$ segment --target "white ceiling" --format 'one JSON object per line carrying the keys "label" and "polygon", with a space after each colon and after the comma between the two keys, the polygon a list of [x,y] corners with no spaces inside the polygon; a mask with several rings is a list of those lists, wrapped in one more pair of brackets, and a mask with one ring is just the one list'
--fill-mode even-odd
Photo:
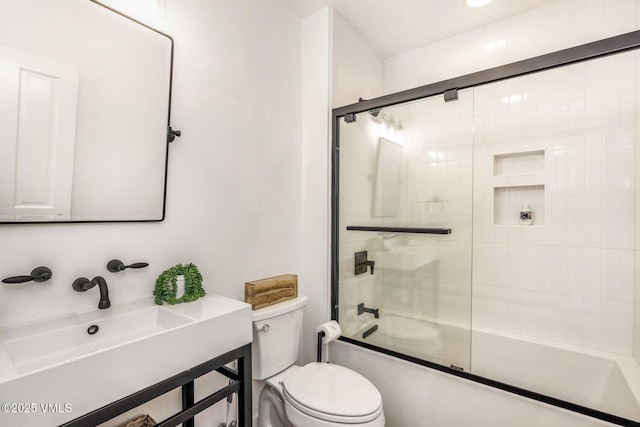
{"label": "white ceiling", "polygon": [[476,28],[552,3],[558,0],[497,0],[485,7],[473,9],[467,7],[464,0],[279,0],[289,9],[301,19],[327,6],[331,6],[350,23],[379,54],[383,59]]}

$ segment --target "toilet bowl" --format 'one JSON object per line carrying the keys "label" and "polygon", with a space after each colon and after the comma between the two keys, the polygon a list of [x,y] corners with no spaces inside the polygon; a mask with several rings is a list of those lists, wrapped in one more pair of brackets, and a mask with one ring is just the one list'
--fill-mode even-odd
{"label": "toilet bowl", "polygon": [[282,384],[286,413],[292,425],[313,427],[354,425],[371,427],[384,426],[384,419],[381,395],[372,383],[358,373],[344,367],[327,363],[312,362],[297,370],[283,380]]}
{"label": "toilet bowl", "polygon": [[252,355],[254,379],[264,381],[264,387],[259,397],[258,427],[384,427],[385,420],[380,393],[372,383],[361,375],[345,367],[328,363],[313,362],[303,366],[296,366],[303,311],[308,299],[304,295],[291,300],[253,312],[254,332]]}

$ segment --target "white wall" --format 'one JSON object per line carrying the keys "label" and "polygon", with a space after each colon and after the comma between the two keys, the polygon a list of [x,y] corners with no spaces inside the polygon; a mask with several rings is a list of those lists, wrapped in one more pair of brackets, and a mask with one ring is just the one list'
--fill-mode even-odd
{"label": "white wall", "polygon": [[561,0],[548,5],[484,27],[454,36],[409,52],[385,59],[385,93],[392,93],[536,56],[562,49],[620,34],[638,29],[636,14],[638,9],[638,0]]}
{"label": "white wall", "polygon": [[332,57],[331,104],[334,108],[359,102],[359,98],[368,99],[374,98],[382,95],[384,70],[382,58],[362,37],[350,24],[347,20],[338,13],[333,10],[332,15]]}
{"label": "white wall", "polygon": [[[275,1],[226,2],[214,5],[202,0],[169,2],[166,32],[175,38],[172,125],[184,133],[170,148],[166,221],[161,223],[36,225],[1,226],[0,231],[0,275],[5,276],[28,273],[36,265],[49,265],[53,271],[53,279],[47,283],[0,287],[0,325],[39,319],[53,315],[92,309],[98,304],[95,293],[80,294],[72,290],[71,283],[80,276],[104,275],[108,282],[113,303],[151,294],[157,274],[179,262],[193,262],[201,268],[208,291],[242,300],[245,281],[288,272],[297,273],[299,268],[301,185],[300,109],[301,105],[300,68],[300,22]],[[148,261],[150,268],[113,275],[105,271],[106,261],[116,256],[126,262]]]}
{"label": "white wall", "polygon": [[[70,285],[76,277],[103,275],[108,282],[113,307],[123,301],[151,295],[156,277],[165,269],[179,263],[193,262],[201,269],[206,289],[210,292],[242,300],[245,281],[287,273],[299,273],[301,253],[302,150],[300,142],[302,105],[300,21],[274,0],[247,0],[220,2],[201,0],[169,0],[165,31],[175,39],[172,126],[183,134],[170,148],[166,220],[161,223],[29,225],[0,226],[0,277],[25,274],[38,265],[47,265],[53,269],[53,279],[45,283],[16,286],[0,285],[0,325],[36,320],[51,316],[95,309],[98,302],[97,290],[82,293],[74,292]],[[126,263],[144,261],[151,263],[147,269],[111,274],[106,271],[106,262],[117,257]]]}
{"label": "white wall", "polygon": [[[635,247],[634,254],[634,299],[633,328],[633,355],[636,362],[640,364],[640,228],[636,225],[634,235],[634,243]],[[640,223],[640,173],[635,173],[635,225]],[[640,135],[640,111],[636,111],[635,131],[636,135]],[[636,75],[636,100],[640,99],[640,75]],[[640,164],[640,149],[635,149],[635,161],[636,169]],[[640,6],[636,11],[637,21],[640,22]],[[636,65],[636,69],[640,69],[640,58],[637,58]]]}
{"label": "white wall", "polygon": [[[634,234],[634,243],[635,247],[634,254],[634,299],[633,328],[633,355],[636,361],[640,364],[640,249],[640,227],[636,226]],[[635,173],[635,224],[640,224],[640,173]],[[636,75],[636,99],[640,99],[640,75]],[[635,164],[640,166],[640,149],[635,149]],[[640,122],[637,118],[640,114],[640,112],[637,112],[636,119],[636,135],[640,135]],[[636,70],[640,65],[636,61]],[[637,14],[640,16],[640,9]]]}
{"label": "white wall", "polygon": [[305,362],[315,360],[315,328],[330,318],[330,265],[329,261],[330,247],[330,183],[329,178],[331,163],[329,129],[330,82],[331,28],[331,11],[326,8],[302,20],[302,130],[302,169],[301,174],[302,188],[301,192],[302,204],[301,253],[302,258],[299,281],[299,292],[310,297],[304,318],[301,359]]}

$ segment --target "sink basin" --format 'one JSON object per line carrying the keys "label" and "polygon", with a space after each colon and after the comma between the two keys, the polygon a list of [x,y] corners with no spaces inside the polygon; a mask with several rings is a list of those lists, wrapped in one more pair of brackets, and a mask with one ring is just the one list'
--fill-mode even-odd
{"label": "sink basin", "polygon": [[31,326],[23,327],[21,331],[14,331],[15,335],[24,334],[22,338],[4,341],[3,345],[17,372],[26,373],[87,354],[128,342],[140,338],[145,337],[192,322],[195,320],[162,307],[138,307],[134,305],[128,312],[100,319],[91,319],[84,315],[86,319],[72,318],[62,319],[49,326],[51,330],[40,333]]}
{"label": "sink basin", "polygon": [[251,306],[245,303],[219,296],[207,294],[195,302],[158,306],[151,297],[126,303],[114,304],[110,309],[76,313],[24,324],[0,328],[0,402],[33,403],[37,405],[53,403],[64,410],[46,412],[38,410],[30,414],[0,412],[0,425],[32,427],[59,425],[71,420],[225,353],[250,343],[252,339]]}

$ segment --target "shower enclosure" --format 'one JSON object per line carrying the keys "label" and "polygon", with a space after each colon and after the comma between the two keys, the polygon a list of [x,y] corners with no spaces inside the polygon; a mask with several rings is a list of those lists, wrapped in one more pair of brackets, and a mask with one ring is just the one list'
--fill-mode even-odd
{"label": "shower enclosure", "polygon": [[638,107],[637,47],[640,42],[640,31],[541,57],[334,110],[333,237],[333,317],[339,321],[346,341],[469,379],[621,425],[640,421],[640,368],[633,358],[635,226],[639,187],[636,182]]}

